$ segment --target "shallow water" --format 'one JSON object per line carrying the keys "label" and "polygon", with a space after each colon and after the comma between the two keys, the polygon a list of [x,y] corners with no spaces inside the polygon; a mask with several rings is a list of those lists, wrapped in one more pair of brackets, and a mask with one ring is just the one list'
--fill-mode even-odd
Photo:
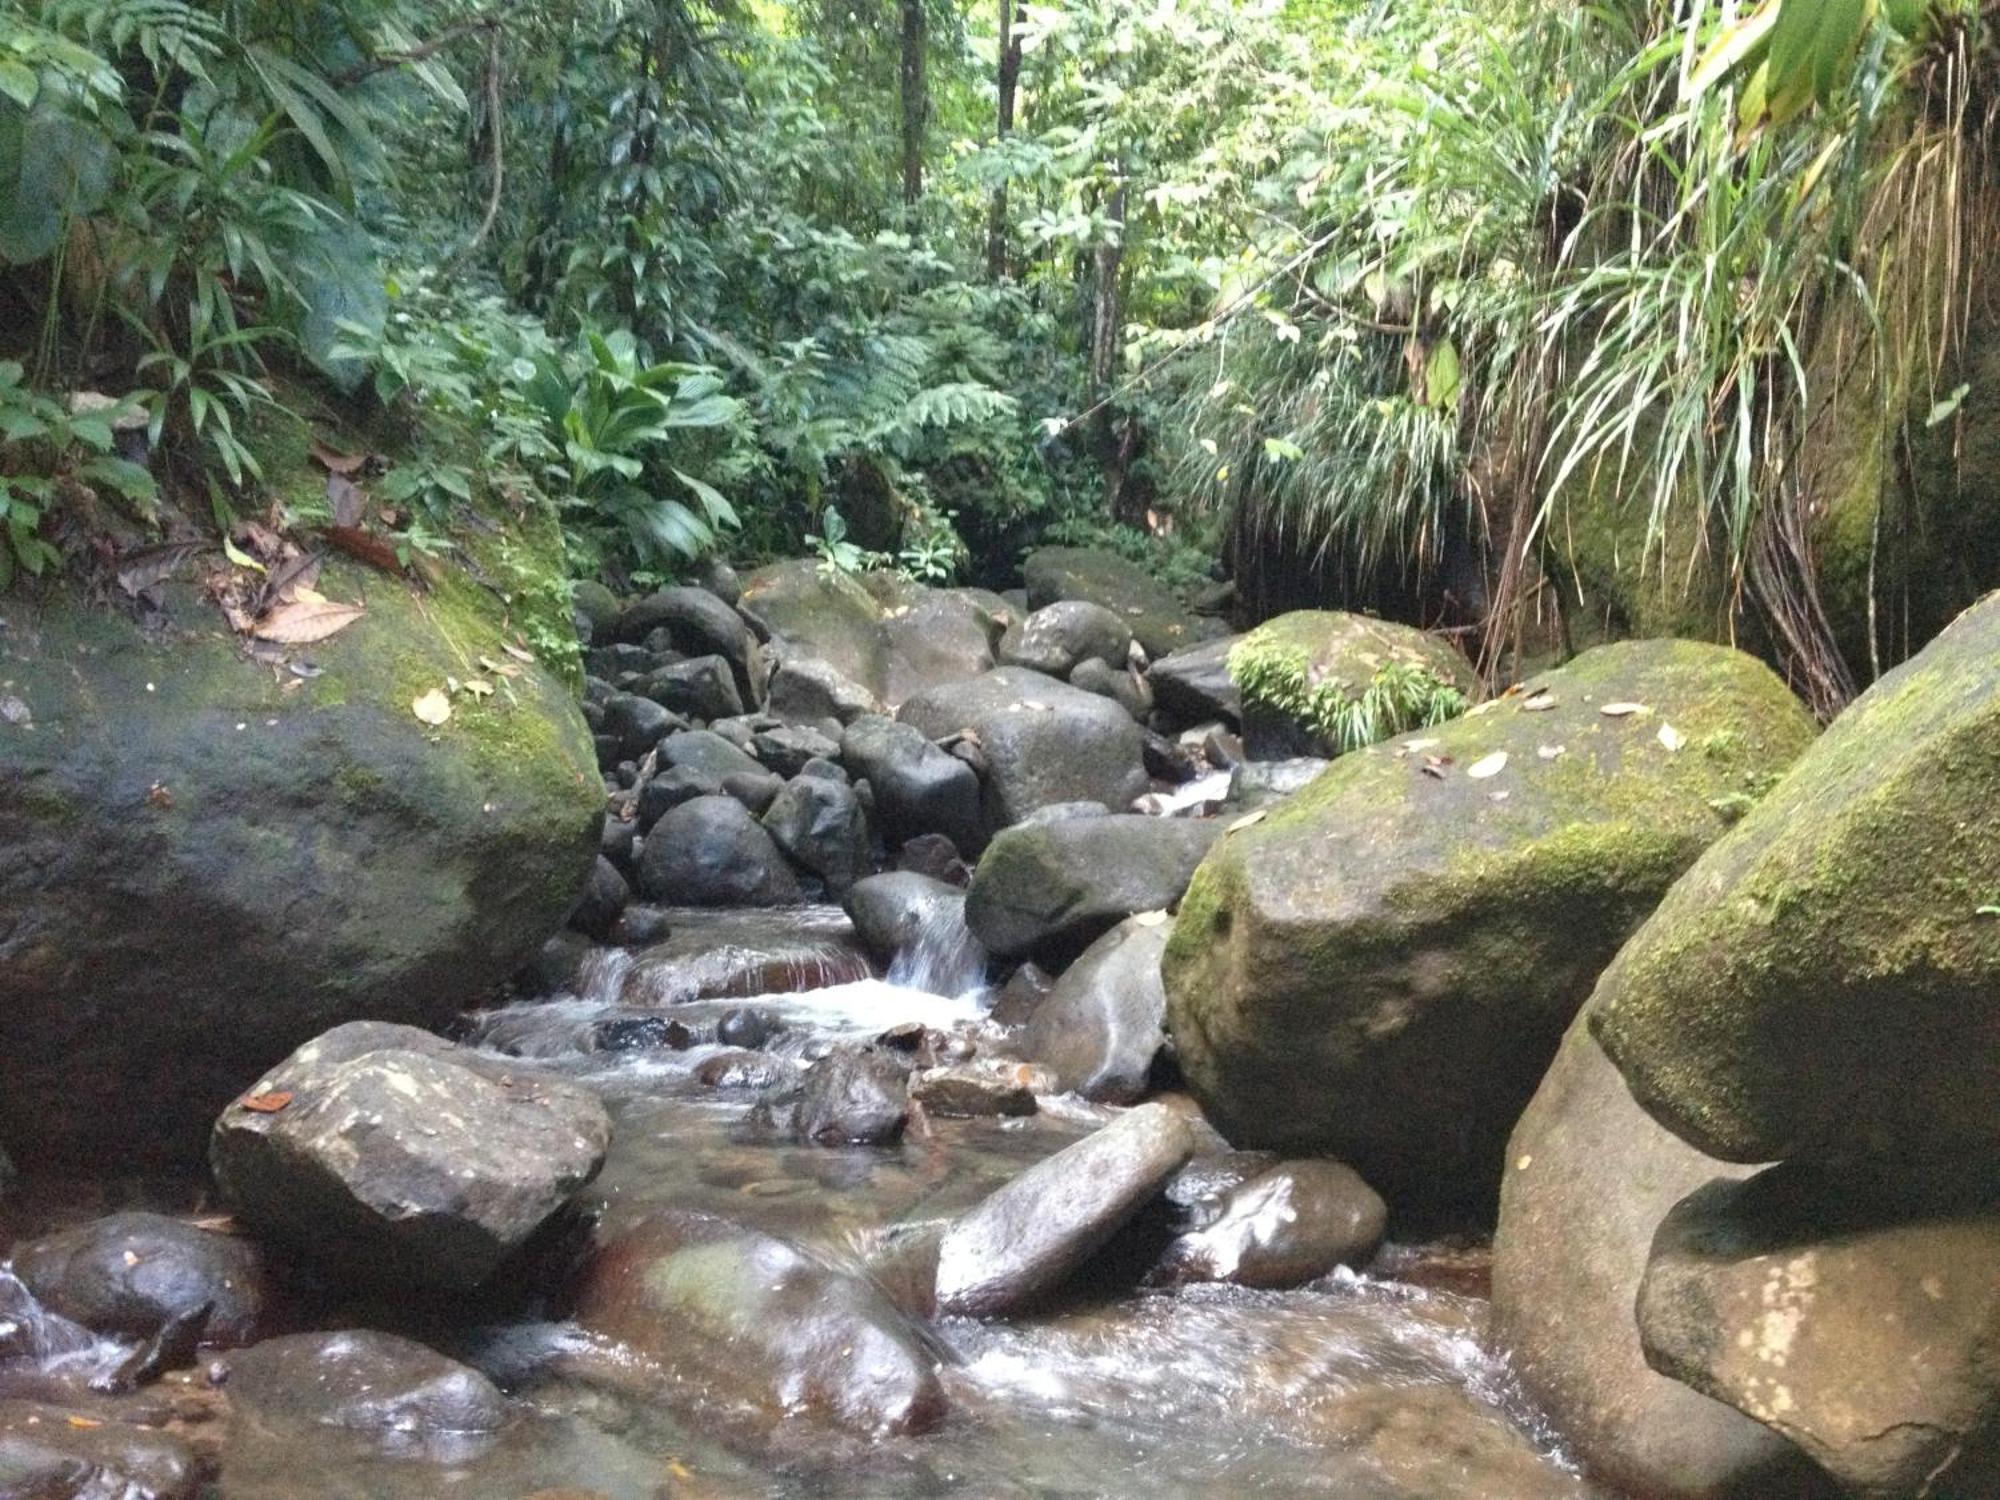
{"label": "shallow water", "polygon": [[[1305,1290],[1275,1294],[1209,1286],[1141,1294],[1085,1284],[1065,1307],[1015,1322],[944,1321],[933,1330],[953,1411],[941,1432],[868,1444],[786,1424],[772,1440],[746,1441],[732,1414],[701,1389],[661,1390],[632,1354],[530,1310],[496,1323],[428,1321],[411,1330],[484,1369],[519,1399],[520,1418],[504,1433],[446,1451],[397,1451],[357,1435],[270,1429],[236,1415],[190,1371],[132,1399],[219,1405],[190,1435],[222,1456],[219,1495],[237,1500],[416,1500],[454,1494],[489,1500],[660,1500],[663,1496],[841,1500],[1318,1497],[1346,1500],[1573,1500],[1586,1494],[1500,1363],[1482,1349],[1483,1301],[1443,1288],[1340,1272]],[[836,914],[812,912],[696,918],[645,955],[597,954],[574,997],[485,1013],[467,1027],[467,1040],[598,1088],[615,1118],[615,1147],[584,1203],[610,1230],[651,1208],[702,1208],[861,1268],[904,1226],[951,1216],[1101,1122],[1107,1112],[1071,1101],[1022,1120],[932,1121],[894,1148],[820,1149],[772,1139],[745,1122],[755,1094],[707,1088],[692,1075],[717,1046],[613,1052],[599,1045],[603,1022],[658,1013],[708,1035],[723,1012],[749,1003],[784,1025],[767,1049],[800,1062],[906,1022],[982,1036],[983,997],[954,935],[934,934],[934,951],[894,974],[956,977],[965,993],[943,996],[855,973],[854,951]],[[12,1366],[75,1387],[124,1352],[40,1314],[16,1281],[0,1275],[0,1318],[38,1329]],[[721,972],[778,975],[785,987],[750,999],[714,979]],[[720,963],[689,927],[735,951]]]}

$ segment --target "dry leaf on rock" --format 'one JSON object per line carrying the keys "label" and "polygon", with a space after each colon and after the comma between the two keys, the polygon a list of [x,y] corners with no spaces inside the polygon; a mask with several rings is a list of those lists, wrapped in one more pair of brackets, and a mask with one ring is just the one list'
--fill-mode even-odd
{"label": "dry leaf on rock", "polygon": [[1472,779],[1479,780],[1490,779],[1506,768],[1510,757],[1506,751],[1497,751],[1483,758],[1468,768],[1466,774]]}
{"label": "dry leaf on rock", "polygon": [[259,639],[285,645],[308,644],[324,640],[353,624],[365,613],[361,606],[330,601],[308,588],[299,587],[292,602],[279,604],[253,626],[251,633]]}
{"label": "dry leaf on rock", "polygon": [[1248,828],[1264,821],[1268,814],[1266,810],[1258,810],[1247,814],[1231,823],[1224,832],[1232,834]]}
{"label": "dry leaf on rock", "polygon": [[241,1101],[241,1107],[254,1113],[271,1114],[282,1111],[293,1102],[294,1096],[290,1091],[274,1091],[244,1097]]}
{"label": "dry leaf on rock", "polygon": [[450,719],[452,710],[446,692],[441,689],[433,689],[412,701],[412,711],[419,720],[429,725],[440,726]]}
{"label": "dry leaf on rock", "polygon": [[342,527],[354,527],[360,524],[365,508],[366,494],[359,486],[338,472],[329,474],[326,490],[335,525]]}
{"label": "dry leaf on rock", "polygon": [[1685,744],[1685,736],[1670,724],[1662,724],[1658,734],[1659,743],[1670,753],[1677,753]]}
{"label": "dry leaf on rock", "polygon": [[1621,718],[1642,714],[1648,711],[1645,705],[1625,702],[1605,704],[1600,710],[1601,715],[1612,718]]}
{"label": "dry leaf on rock", "polygon": [[535,656],[526,650],[510,643],[502,642],[502,649],[510,656],[521,662],[532,663],[536,660]]}
{"label": "dry leaf on rock", "polygon": [[337,452],[316,439],[310,446],[311,455],[335,476],[349,476],[360,471],[368,462],[368,455],[350,455]]}
{"label": "dry leaf on rock", "polygon": [[1520,706],[1522,712],[1544,712],[1552,710],[1557,706],[1557,700],[1553,694],[1544,689],[1536,691],[1524,700]]}
{"label": "dry leaf on rock", "polygon": [[464,691],[478,698],[483,698],[491,695],[494,691],[493,685],[489,682],[477,678],[467,680],[462,686]]}

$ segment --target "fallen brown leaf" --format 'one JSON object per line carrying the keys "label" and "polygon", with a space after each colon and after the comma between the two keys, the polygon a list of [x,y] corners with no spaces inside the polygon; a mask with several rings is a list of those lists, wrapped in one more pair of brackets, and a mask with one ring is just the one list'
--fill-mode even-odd
{"label": "fallen brown leaf", "polygon": [[335,476],[350,476],[365,467],[369,456],[341,454],[315,439],[310,448],[311,455]]}
{"label": "fallen brown leaf", "polygon": [[533,664],[536,660],[535,656],[526,650],[511,643],[502,642],[502,650],[520,662]]}
{"label": "fallen brown leaf", "polygon": [[329,543],[344,552],[385,572],[394,574],[401,572],[401,561],[393,546],[378,536],[357,527],[336,525],[327,529],[325,534]]}
{"label": "fallen brown leaf", "polygon": [[362,520],[367,497],[363,489],[338,472],[329,474],[326,489],[335,525],[342,527],[357,527]]}
{"label": "fallen brown leaf", "polygon": [[1644,704],[1620,702],[1603,705],[1599,710],[1604,717],[1621,718],[1642,714],[1648,711]]}
{"label": "fallen brown leaf", "polygon": [[448,697],[443,689],[433,689],[412,701],[412,711],[419,720],[431,726],[441,726],[449,720],[452,712]]}
{"label": "fallen brown leaf", "polygon": [[294,1094],[287,1091],[273,1091],[244,1097],[240,1102],[242,1108],[251,1112],[263,1114],[274,1114],[287,1108],[294,1101]]}
{"label": "fallen brown leaf", "polygon": [[285,645],[308,644],[324,640],[353,624],[365,613],[361,606],[326,600],[308,588],[299,588],[294,601],[280,604],[253,626],[252,634],[259,639]]}

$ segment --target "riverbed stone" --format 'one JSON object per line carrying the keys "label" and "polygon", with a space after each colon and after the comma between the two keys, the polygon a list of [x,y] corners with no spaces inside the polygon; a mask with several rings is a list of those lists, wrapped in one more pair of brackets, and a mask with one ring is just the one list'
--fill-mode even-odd
{"label": "riverbed stone", "polygon": [[740,906],[780,906],[796,902],[800,895],[793,869],[764,827],[734,797],[701,796],[677,806],[664,815],[646,837],[639,870],[639,888],[649,899],[671,906],[721,907]]}
{"label": "riverbed stone", "polygon": [[410,1339],[369,1329],[294,1334],[267,1340],[228,1357],[228,1389],[233,1405],[263,1424],[322,1426],[417,1440],[489,1434],[499,1431],[511,1419],[507,1400],[486,1376]]}
{"label": "riverbed stone", "polygon": [[670,664],[648,674],[638,686],[639,693],[684,718],[703,721],[740,716],[745,708],[731,664],[721,656],[706,655]]}
{"label": "riverbed stone", "polygon": [[[328,557],[316,587],[332,601],[368,601],[354,624],[312,647],[309,679],[249,658],[191,579],[170,583],[154,630],[63,585],[7,595],[0,645],[0,696],[27,705],[28,719],[0,724],[0,1053],[6,1057],[0,1140],[24,1167],[187,1167],[199,1160],[204,1128],[244,1078],[335,1022],[364,1016],[436,1024],[483,1000],[559,929],[591,869],[604,809],[592,745],[567,681],[534,663],[488,699],[454,696],[451,721],[432,728],[410,712],[413,698],[468,672],[468,651],[503,658],[503,610],[489,592],[448,569],[421,595],[372,570]],[[518,519],[521,566],[542,560],[542,518],[532,511]],[[568,631],[566,601],[554,617],[523,603],[512,620]]]}
{"label": "riverbed stone", "polygon": [[961,914],[956,925],[962,925],[965,892],[914,872],[897,871],[868,877],[856,883],[846,895],[845,908],[862,943],[875,955],[887,961],[915,945],[926,928],[950,922],[953,910]]}
{"label": "riverbed stone", "polygon": [[1352,1169],[1333,1161],[1294,1161],[1273,1167],[1230,1190],[1212,1221],[1173,1240],[1152,1277],[1160,1283],[1225,1282],[1248,1287],[1279,1290],[1303,1285],[1341,1266],[1364,1268],[1382,1243],[1387,1223],[1387,1205]]}
{"label": "riverbed stone", "polygon": [[1001,1058],[981,1058],[968,1062],[927,1068],[910,1076],[909,1095],[932,1116],[942,1118],[1015,1117],[1037,1113],[1037,1095],[1057,1092],[1056,1078],[1050,1071],[1035,1064],[1011,1062]]}
{"label": "riverbed stone", "polygon": [[1063,600],[1080,600],[1106,607],[1128,627],[1150,658],[1158,658],[1226,632],[1219,622],[1193,614],[1173,593],[1141,567],[1113,553],[1087,548],[1045,547],[1028,553],[1023,570],[1029,607],[1037,611]]}
{"label": "riverbed stone", "polygon": [[1127,660],[1134,635],[1119,615],[1101,605],[1081,600],[1063,600],[1041,608],[1008,629],[1000,644],[999,659],[1005,664],[1026,668],[1065,679],[1079,663],[1093,658],[1122,667]]}
{"label": "riverbed stone", "polygon": [[194,1500],[201,1491],[204,1469],[191,1447],[169,1433],[34,1401],[0,1401],[0,1493],[23,1500]]}
{"label": "riverbed stone", "polygon": [[687,720],[649,697],[630,692],[620,692],[607,699],[602,707],[603,733],[615,739],[619,760],[640,760],[664,738],[687,727]]}
{"label": "riverbed stone", "polygon": [[682,765],[668,768],[646,781],[639,791],[635,804],[637,828],[642,832],[649,832],[665,814],[681,804],[702,796],[713,796],[723,793],[723,782],[709,772],[694,765]]}
{"label": "riverbed stone", "polygon": [[732,774],[760,774],[765,770],[748,751],[726,738],[712,727],[707,730],[685,730],[669,735],[658,744],[660,770],[680,769],[695,771],[720,781]]}
{"label": "riverbed stone", "polygon": [[989,951],[1004,958],[1069,959],[1134,913],[1163,911],[1179,902],[1200,863],[1223,830],[1221,824],[1210,821],[1154,818],[1128,814],[1085,818],[1007,829],[995,838],[978,865],[967,893],[967,924]]}
{"label": "riverbed stone", "polygon": [[800,1419],[875,1438],[929,1431],[946,1416],[947,1402],[931,1356],[915,1325],[869,1282],[812,1258],[786,1242],[708,1215],[666,1209],[623,1228],[598,1247],[584,1270],[573,1314],[582,1325],[623,1342],[659,1365],[669,1397],[678,1389],[713,1391],[755,1426],[768,1429]]}
{"label": "riverbed stone", "polygon": [[896,845],[933,832],[949,838],[958,850],[975,854],[985,845],[985,833],[979,777],[972,767],[938,747],[921,730],[889,718],[871,715],[857,718],[845,729],[840,746],[841,761],[853,776],[867,780],[874,791],[876,810],[886,837]]}
{"label": "riverbed stone", "polygon": [[190,1340],[221,1347],[242,1345],[254,1338],[270,1295],[261,1251],[248,1239],[204,1230],[181,1220],[150,1212],[123,1212],[53,1233],[14,1249],[13,1271],[44,1307],[93,1331],[132,1340],[149,1340],[170,1324],[186,1324]]}
{"label": "riverbed stone", "polygon": [[353,1022],[307,1044],[245,1091],[215,1122],[210,1161],[221,1192],[247,1224],[296,1251],[364,1281],[386,1278],[448,1288],[477,1287],[598,1172],[609,1144],[610,1122],[598,1097],[582,1088],[524,1069],[512,1069],[412,1028]]}
{"label": "riverbed stone", "polygon": [[1669,1212],[1654,1241],[1636,1306],[1642,1341],[1654,1368],[1752,1416],[1805,1451],[1853,1495],[1879,1500],[2000,1494],[2000,1180],[1990,1163],[1935,1175],[1903,1166],[1872,1172],[1797,1162],[1698,1189]]}
{"label": "riverbed stone", "polygon": [[844,782],[815,776],[797,776],[778,792],[760,822],[775,842],[796,864],[824,879],[829,896],[840,899],[870,867],[868,820],[854,788]]}
{"label": "riverbed stone", "polygon": [[825,1146],[890,1144],[901,1139],[909,1118],[908,1068],[876,1051],[842,1047],[813,1063],[805,1072],[794,1116],[794,1133],[802,1140]]}
{"label": "riverbed stone", "polygon": [[865,715],[882,713],[881,701],[870,688],[849,678],[830,663],[795,650],[783,656],[773,671],[769,689],[768,711],[787,722],[818,725],[831,721],[844,726]]}
{"label": "riverbed stone", "polygon": [[986,767],[983,777],[985,826],[995,831],[1020,821],[1038,808],[1071,801],[1096,801],[1121,810],[1148,788],[1143,765],[1143,730],[1115,703],[1036,672],[1010,667],[914,697],[903,704],[898,717],[936,742],[971,733]]}
{"label": "riverbed stone", "polygon": [[769,669],[758,642],[739,613],[710,590],[691,586],[676,586],[660,590],[627,606],[611,629],[616,640],[623,642],[642,641],[655,630],[665,628],[677,649],[690,656],[717,655],[728,663],[742,704],[753,707],[762,703]]}
{"label": "riverbed stone", "polygon": [[1681,873],[1727,828],[1736,801],[1755,798],[1813,739],[1812,719],[1768,667],[1730,648],[1661,640],[1596,648],[1473,716],[1343,756],[1306,789],[1220,840],[1188,890],[1164,962],[1169,1026],[1190,1088],[1234,1143],[1348,1161],[1401,1212],[1486,1218],[1498,1192],[1504,1143],[1599,973]]}
{"label": "riverbed stone", "polygon": [[1144,1104],[1021,1174],[950,1225],[939,1244],[936,1289],[937,1306],[942,1312],[979,1317],[998,1316],[1033,1302],[1058,1288],[1147,1203],[1194,1152],[1194,1140],[1184,1119],[1166,1105]]}
{"label": "riverbed stone", "polygon": [[1240,724],[1242,711],[1240,692],[1228,670],[1228,656],[1241,636],[1229,636],[1178,650],[1150,663],[1145,677],[1161,713],[1177,727],[1184,728],[1220,720],[1232,725]]}
{"label": "riverbed stone", "polygon": [[837,759],[841,752],[839,741],[810,726],[780,725],[757,732],[753,738],[753,753],[764,766],[785,779],[796,777],[816,761],[825,762]]}
{"label": "riverbed stone", "polygon": [[1707,1153],[1742,1162],[1863,1155],[1913,1162],[2000,1147],[2000,922],[1987,912],[2000,895],[2000,596],[1976,605],[1917,656],[1880,680],[1846,711],[1774,791],[1693,867],[1604,975],[1591,1011],[1597,1034],[1643,1105]]}
{"label": "riverbed stone", "polygon": [[1159,969],[1171,928],[1162,912],[1127,919],[1091,945],[1059,978],[1050,994],[1034,1008],[1015,1044],[1023,1056],[1052,1070],[1059,1089],[1099,1103],[1133,1103],[1147,1092],[1156,1058],[1164,1044],[1165,995]]}
{"label": "riverbed stone", "polygon": [[1633,1309],[1656,1230],[1677,1201],[1711,1181],[1746,1173],[1699,1153],[1644,1114],[1579,1017],[1511,1137],[1493,1251],[1493,1336],[1525,1386],[1588,1469],[1622,1491],[1667,1500],[1796,1500],[1819,1493],[1810,1465],[1790,1443],[1747,1417],[1648,1367]]}
{"label": "riverbed stone", "polygon": [[570,917],[570,924],[581,932],[601,940],[607,938],[622,911],[631,901],[632,893],[624,877],[610,860],[601,855],[597,859],[592,873]]}

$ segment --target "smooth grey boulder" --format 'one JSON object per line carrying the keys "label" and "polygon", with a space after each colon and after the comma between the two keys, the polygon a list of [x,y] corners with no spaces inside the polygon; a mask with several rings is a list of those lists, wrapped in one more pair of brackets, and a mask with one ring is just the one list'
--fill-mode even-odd
{"label": "smooth grey boulder", "polygon": [[824,879],[829,894],[839,900],[870,867],[867,817],[852,785],[816,776],[799,776],[782,787],[760,821],[773,840],[795,863]]}
{"label": "smooth grey boulder", "polygon": [[380,1331],[353,1330],[296,1334],[268,1340],[230,1356],[227,1365],[231,1404],[266,1425],[322,1426],[415,1441],[495,1433],[511,1420],[507,1400],[487,1377],[412,1340]]}
{"label": "smooth grey boulder", "polygon": [[687,730],[669,735],[658,743],[660,771],[675,769],[690,770],[713,778],[718,782],[733,774],[760,774],[764,769],[747,750],[733,743],[712,728],[707,730]]}
{"label": "smooth grey boulder", "polygon": [[585,1327],[619,1340],[659,1366],[665,1394],[701,1391],[732,1420],[766,1431],[802,1420],[877,1438],[929,1431],[945,1419],[947,1403],[932,1356],[918,1328],[869,1281],[839,1270],[779,1239],[701,1213],[666,1209],[614,1233],[591,1255],[575,1299],[574,1318]]}
{"label": "smooth grey boulder", "polygon": [[1159,710],[1173,723],[1184,728],[1218,720],[1239,726],[1242,716],[1241,694],[1228,669],[1229,653],[1241,637],[1233,636],[1177,650],[1150,663],[1145,676]]}
{"label": "smooth grey boulder", "polygon": [[1028,1170],[948,1226],[939,1242],[935,1299],[940,1312],[978,1317],[998,1316],[1033,1302],[1060,1286],[1142,1208],[1192,1155],[1195,1143],[1184,1117],[1166,1106],[1148,1103],[1129,1112]]}
{"label": "smooth grey boulder", "polygon": [[413,1028],[352,1022],[303,1046],[225,1109],[212,1132],[210,1158],[217,1185],[244,1223],[295,1251],[359,1279],[469,1289],[482,1282],[599,1171],[610,1140],[611,1126],[601,1101],[585,1089],[526,1070],[514,1070]]}
{"label": "smooth grey boulder", "polygon": [[796,725],[781,725],[754,733],[752,744],[753,753],[760,763],[776,774],[787,779],[798,776],[815,761],[825,762],[837,759],[841,752],[839,741],[810,726]]}
{"label": "smooth grey boulder", "polygon": [[986,767],[983,779],[985,824],[994,831],[1018,822],[1038,808],[1062,802],[1095,801],[1123,810],[1148,788],[1143,763],[1143,731],[1117,703],[1022,668],[1001,668],[970,680],[918,695],[903,704],[898,717],[936,742],[971,733]]}
{"label": "smooth grey boulder", "polygon": [[711,907],[788,905],[801,899],[796,877],[776,843],[742,804],[729,796],[702,796],[679,805],[663,816],[646,838],[639,869],[639,888],[649,899],[665,905]]}
{"label": "smooth grey boulder", "polygon": [[[1151,692],[1143,676],[1126,666],[1112,664],[1097,658],[1088,658],[1075,666],[1068,675],[1071,685],[1118,703],[1142,727],[1148,722],[1154,706]],[[1153,740],[1149,737],[1147,762],[1150,771],[1152,756],[1158,752]]]}
{"label": "smooth grey boulder", "polygon": [[865,715],[882,713],[880,699],[866,686],[847,677],[830,663],[799,652],[791,652],[780,659],[772,674],[767,707],[772,714],[788,722],[818,725],[830,720],[845,726]]}
{"label": "smooth grey boulder", "polygon": [[643,696],[686,718],[705,721],[740,716],[745,707],[731,664],[722,656],[706,655],[660,667],[643,678],[637,690]]}
{"label": "smooth grey boulder", "polygon": [[1655,1232],[1678,1200],[1716,1178],[1744,1173],[1698,1153],[1643,1113],[1580,1018],[1572,1027],[1509,1143],[1493,1252],[1492,1334],[1524,1384],[1589,1470],[1620,1490],[1665,1500],[1796,1500],[1816,1493],[1811,1467],[1791,1444],[1747,1417],[1648,1367],[1633,1309]]}
{"label": "smooth grey boulder", "polygon": [[870,714],[854,720],[842,734],[840,759],[853,776],[866,780],[874,791],[876,812],[886,837],[895,845],[926,834],[943,834],[963,853],[976,854],[986,841],[979,777],[970,765],[942,750],[914,726]]}
{"label": "smooth grey boulder", "polygon": [[1000,642],[999,659],[1003,664],[1022,667],[1065,679],[1078,664],[1091,658],[1122,667],[1128,658],[1133,638],[1131,629],[1118,614],[1100,605],[1080,600],[1065,600],[1043,607],[1008,629]]}
{"label": "smooth grey boulder", "polygon": [[846,895],[845,908],[863,945],[886,961],[914,946],[927,928],[950,920],[954,910],[961,920],[966,895],[960,890],[915,872],[897,871],[871,876],[856,883]]}
{"label": "smooth grey boulder", "polygon": [[1696,1191],[1670,1211],[1655,1237],[1636,1305],[1646,1357],[1662,1372],[1755,1418],[1811,1456],[1852,1495],[1887,1500],[1916,1496],[1965,1497],[2000,1494],[2000,1176],[1987,1160],[1956,1170],[1933,1161],[1867,1171],[1790,1162],[1743,1181],[1720,1181]]}
{"label": "smooth grey boulder", "polygon": [[182,1325],[190,1340],[227,1348],[253,1339],[270,1296],[260,1248],[248,1239],[204,1230],[181,1220],[149,1212],[121,1212],[58,1232],[14,1248],[13,1272],[44,1307],[93,1331],[133,1340],[149,1340],[170,1325]]}
{"label": "smooth grey boulder", "polygon": [[1113,553],[1091,548],[1040,548],[1028,554],[1023,567],[1028,604],[1035,611],[1064,600],[1083,600],[1106,607],[1127,626],[1150,658],[1158,658],[1226,632],[1218,622],[1195,615],[1174,594],[1142,568]]}
{"label": "smooth grey boulder", "polygon": [[1061,975],[1050,994],[1036,1006],[1015,1044],[1023,1056],[1052,1070],[1059,1090],[1103,1103],[1132,1103],[1146,1093],[1156,1057],[1164,1044],[1165,995],[1159,967],[1171,929],[1162,915],[1129,918],[1099,939]]}
{"label": "smooth grey boulder", "polygon": [[1223,1282],[1261,1289],[1285,1289],[1305,1284],[1341,1266],[1359,1268],[1368,1264],[1384,1240],[1388,1210],[1382,1199],[1349,1167],[1329,1161],[1292,1161],[1273,1166],[1230,1189],[1211,1220],[1171,1241],[1150,1279],[1158,1283]]}
{"label": "smooth grey boulder", "polygon": [[628,606],[612,627],[612,636],[619,642],[640,642],[658,628],[667,630],[677,649],[691,656],[716,655],[728,662],[743,704],[753,707],[763,702],[768,667],[755,636],[736,610],[706,588],[680,586],[663,589]]}
{"label": "smooth grey boulder", "polygon": [[1178,903],[1201,862],[1223,830],[1217,822],[1113,815],[1008,829],[995,838],[978,865],[967,893],[967,923],[987,949],[998,956],[1069,959],[1124,919],[1140,912],[1164,911]]}

